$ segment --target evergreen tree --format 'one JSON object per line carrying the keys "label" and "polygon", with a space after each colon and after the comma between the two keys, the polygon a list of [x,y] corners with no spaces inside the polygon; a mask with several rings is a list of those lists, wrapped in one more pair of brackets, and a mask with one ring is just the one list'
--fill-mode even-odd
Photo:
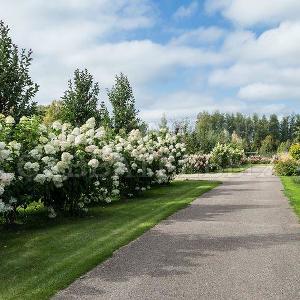
{"label": "evergreen tree", "polygon": [[115,77],[115,84],[112,89],[108,91],[108,96],[113,108],[112,124],[116,132],[118,132],[122,129],[127,133],[134,129],[138,129],[141,124],[139,118],[137,117],[138,111],[135,107],[135,100],[132,88],[128,79],[123,73]]}
{"label": "evergreen tree", "polygon": [[270,116],[269,125],[269,133],[272,137],[275,143],[277,143],[279,141],[280,137],[280,126],[277,115],[273,114]]}
{"label": "evergreen tree", "polygon": [[[93,76],[89,73],[87,69],[81,71],[77,68],[74,73],[74,79],[69,81],[68,89],[64,94],[62,98],[61,116],[62,120],[70,123],[75,126],[79,126],[85,123],[88,118],[94,117],[98,125],[102,124],[102,118],[101,113],[98,109],[99,84],[94,82]],[[104,112],[105,118],[107,118],[106,112]],[[102,113],[104,108],[102,103]]]}
{"label": "evergreen tree", "polygon": [[289,138],[289,133],[290,129],[289,124],[290,126],[289,122],[289,118],[290,119],[288,115],[287,117],[283,117],[280,123],[280,141],[282,142],[286,142]]}
{"label": "evergreen tree", "polygon": [[9,35],[9,28],[5,25],[3,21],[0,21],[0,113],[7,115],[11,115],[17,120],[24,115],[30,115],[36,112],[36,103],[32,101],[38,90],[38,85],[31,80],[29,73],[29,69],[32,59],[32,50],[27,51],[24,49],[19,50],[17,46],[12,41]]}

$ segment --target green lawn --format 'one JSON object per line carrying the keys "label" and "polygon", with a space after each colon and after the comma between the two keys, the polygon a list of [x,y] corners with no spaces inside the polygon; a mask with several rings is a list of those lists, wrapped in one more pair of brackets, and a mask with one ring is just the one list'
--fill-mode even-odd
{"label": "green lawn", "polygon": [[221,172],[226,173],[238,173],[243,172],[252,166],[247,164],[245,165],[241,165],[243,166],[237,167],[226,168],[222,170],[221,171]]}
{"label": "green lawn", "polygon": [[217,186],[218,182],[198,181],[175,181],[168,186],[158,187],[146,192],[138,198],[126,202],[117,202],[90,209],[89,215],[83,218],[59,218],[52,220],[45,218],[45,211],[39,209],[26,214],[26,224],[19,225],[17,229],[6,229],[0,226],[0,299],[46,299],[107,258],[117,249],[134,239],[163,219],[192,202],[195,198]]}
{"label": "green lawn", "polygon": [[285,189],[285,193],[289,200],[297,215],[300,217],[300,177],[293,176],[289,177],[285,176],[287,177],[281,177],[281,179]]}

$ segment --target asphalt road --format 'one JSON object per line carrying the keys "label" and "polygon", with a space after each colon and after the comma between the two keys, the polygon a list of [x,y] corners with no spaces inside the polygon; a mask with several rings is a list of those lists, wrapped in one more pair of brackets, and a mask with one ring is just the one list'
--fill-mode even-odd
{"label": "asphalt road", "polygon": [[279,179],[273,175],[269,167],[250,169],[242,174],[222,174],[186,176],[197,179],[215,179],[222,180],[224,184],[197,199],[187,208],[180,211],[158,225],[127,246],[117,251],[113,257],[95,268],[57,295],[55,299],[199,299],[300,299],[300,227],[297,219],[282,192],[282,186]]}

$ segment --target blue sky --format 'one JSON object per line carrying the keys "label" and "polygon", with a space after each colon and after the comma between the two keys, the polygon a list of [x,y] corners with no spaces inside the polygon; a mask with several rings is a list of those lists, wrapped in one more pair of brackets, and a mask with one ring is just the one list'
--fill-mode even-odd
{"label": "blue sky", "polygon": [[40,91],[35,99],[39,102],[45,104],[61,97],[67,86],[67,82],[76,68],[88,68],[102,88],[101,99],[106,100],[105,90],[113,84],[115,74],[122,72],[128,75],[135,92],[137,104],[142,118],[153,123],[157,122],[164,112],[169,119],[190,117],[194,118],[202,110],[214,111],[214,110],[249,113],[255,112],[269,114],[274,112],[282,115],[300,111],[300,0],[207,0],[203,1],[153,0],[69,0],[55,1],[29,0],[16,0],[12,1],[0,0],[1,17],[10,27],[14,41],[21,47],[32,48],[34,55],[31,74],[35,81],[40,84]]}

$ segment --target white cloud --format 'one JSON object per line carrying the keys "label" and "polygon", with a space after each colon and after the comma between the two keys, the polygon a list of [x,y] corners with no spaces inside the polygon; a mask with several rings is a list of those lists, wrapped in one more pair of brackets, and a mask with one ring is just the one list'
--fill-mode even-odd
{"label": "white cloud", "polygon": [[176,18],[185,18],[190,17],[196,13],[199,7],[198,2],[196,1],[192,1],[189,5],[185,6],[184,5],[179,7],[176,11],[173,16]]}
{"label": "white cloud", "polygon": [[252,31],[237,31],[227,34],[224,44],[220,51],[231,63],[225,68],[215,68],[208,77],[208,82],[211,86],[228,88],[229,87],[238,89],[237,97],[249,101],[253,100],[268,101],[288,101],[300,98],[299,88],[300,80],[300,21],[292,21],[282,23],[277,27],[269,29],[257,36]]}
{"label": "white cloud", "polygon": [[204,51],[200,49],[181,46],[165,45],[161,45],[148,40],[136,41],[132,41],[113,43],[106,43],[82,49],[78,48],[72,54],[72,51],[52,56],[52,61],[48,55],[47,59],[39,58],[35,61],[34,76],[41,84],[41,89],[40,98],[50,100],[49,96],[57,98],[61,95],[66,86],[66,82],[71,75],[75,68],[88,68],[98,81],[103,88],[107,88],[111,86],[114,79],[114,75],[123,72],[129,76],[131,82],[137,86],[150,85],[152,81],[158,81],[173,77],[173,73],[178,71],[181,68],[194,68],[209,65],[219,64],[223,58],[218,54]]}
{"label": "white cloud", "polygon": [[241,88],[238,93],[238,95],[241,99],[252,100],[256,101],[259,100],[269,101],[271,100],[300,99],[300,87],[286,86],[282,85],[270,84],[258,83],[254,83]]}
{"label": "white cloud", "polygon": [[211,44],[219,40],[223,37],[225,36],[226,31],[223,29],[219,27],[213,26],[209,27],[200,27],[196,29],[187,31],[174,38],[171,40],[171,44],[178,45],[198,45]]}
{"label": "white cloud", "polygon": [[284,22],[278,27],[268,30],[264,32],[257,38],[248,39],[248,40],[244,42],[238,50],[239,56],[243,59],[251,61],[265,61],[263,62],[271,61],[277,65],[290,65],[294,66],[300,64],[299,58],[300,48],[300,22]]}
{"label": "white cloud", "polygon": [[260,24],[266,25],[279,23],[283,21],[290,20],[294,20],[299,19],[300,11],[300,1],[296,0],[206,0],[206,8],[208,12],[212,12],[219,11],[227,18],[237,24],[243,26],[248,27]]}
{"label": "white cloud", "polygon": [[275,66],[271,63],[260,62],[252,64],[248,63],[237,63],[227,68],[215,69],[212,72],[209,76],[208,79],[209,84],[213,86],[232,87],[238,87],[242,85],[247,85],[257,81],[267,83],[276,84],[278,83],[292,85],[300,85],[300,67],[287,67],[279,68]]}

